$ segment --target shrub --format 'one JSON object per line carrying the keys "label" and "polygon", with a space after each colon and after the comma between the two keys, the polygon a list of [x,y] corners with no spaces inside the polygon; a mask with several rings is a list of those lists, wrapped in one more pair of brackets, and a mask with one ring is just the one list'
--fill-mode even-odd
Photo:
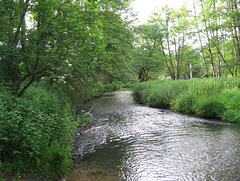
{"label": "shrub", "polygon": [[114,85],[112,84],[104,84],[103,88],[104,86],[104,92],[106,92],[114,90]]}
{"label": "shrub", "polygon": [[[38,87],[32,93],[33,89],[26,93],[25,96],[19,98],[12,95],[6,90],[2,89],[0,95],[0,155],[1,163],[2,161],[1,169],[8,173],[32,174],[44,177],[49,177],[52,175],[61,176],[65,175],[70,166],[71,161],[69,156],[70,156],[72,148],[72,139],[76,124],[72,120],[74,115],[73,110],[70,106],[59,101],[55,95],[48,93],[45,89]],[[56,160],[59,164],[55,166]]]}
{"label": "shrub", "polygon": [[66,86],[64,83],[60,84],[48,85],[47,83],[46,87],[48,90],[50,92],[56,95],[61,99],[64,98],[73,104],[73,105],[82,103],[87,101],[95,97],[98,97],[102,95],[104,90],[103,86],[100,82],[96,83],[95,81],[95,83],[87,85],[78,84],[70,85],[66,84]]}
{"label": "shrub", "polygon": [[123,84],[118,82],[112,82],[114,83],[109,84],[111,83],[107,84],[103,84],[104,92],[107,92],[117,90],[123,87]]}

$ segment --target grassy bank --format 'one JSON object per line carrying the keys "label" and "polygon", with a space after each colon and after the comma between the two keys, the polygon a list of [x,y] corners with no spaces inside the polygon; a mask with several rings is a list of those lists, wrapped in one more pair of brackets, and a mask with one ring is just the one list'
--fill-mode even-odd
{"label": "grassy bank", "polygon": [[203,117],[210,118],[215,118],[230,122],[236,122],[240,123],[240,78],[207,78],[205,79],[179,80],[175,81],[171,80],[161,80],[149,82],[139,83],[134,89],[134,94],[136,99],[144,104],[155,107],[162,108],[172,109],[177,112],[189,114],[196,114]]}

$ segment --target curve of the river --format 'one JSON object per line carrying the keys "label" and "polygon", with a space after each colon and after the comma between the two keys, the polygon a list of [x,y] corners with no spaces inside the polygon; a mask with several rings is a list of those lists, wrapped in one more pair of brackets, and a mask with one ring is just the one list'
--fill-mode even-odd
{"label": "curve of the river", "polygon": [[69,181],[116,181],[120,180],[133,181],[182,181],[197,180],[236,181],[240,173],[240,127],[236,125],[177,114],[167,110],[151,108],[138,104],[133,100],[131,91],[116,91],[118,92],[107,93],[91,102],[90,104],[94,105],[92,111],[96,124],[95,128],[85,134],[77,136],[75,144],[75,152],[82,156],[75,160],[75,167],[65,180]]}

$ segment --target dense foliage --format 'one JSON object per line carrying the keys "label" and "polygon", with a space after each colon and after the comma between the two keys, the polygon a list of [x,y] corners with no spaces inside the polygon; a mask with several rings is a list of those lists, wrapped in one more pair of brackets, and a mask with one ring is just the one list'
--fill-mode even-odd
{"label": "dense foliage", "polygon": [[[100,96],[104,91],[119,88],[124,83],[136,80],[128,65],[131,63],[131,53],[133,37],[129,21],[124,17],[129,15],[129,6],[130,0],[103,0],[97,1],[81,0],[0,0],[0,86],[0,174],[27,175],[47,177],[64,177],[71,165],[71,155],[73,132],[76,126],[75,106],[84,102],[93,97]],[[89,115],[82,116],[79,125],[83,124],[89,120],[82,120]]]}
{"label": "dense foliage", "polygon": [[60,86],[62,90],[71,95],[81,92],[87,87],[98,86],[98,82],[109,83],[120,79],[125,82],[133,79],[131,71],[126,68],[131,60],[130,54],[132,46],[132,34],[129,21],[124,20],[123,12],[127,16],[129,0],[124,0],[120,1],[114,0],[89,1],[85,0],[79,0],[75,1],[67,0],[19,0],[15,1],[11,0],[4,0],[0,2],[0,20],[1,24],[0,29],[1,34],[0,39],[0,82],[6,82],[11,84],[13,93],[18,96],[22,96],[33,83],[41,81],[47,81],[51,85]]}
{"label": "dense foliage", "polygon": [[20,98],[12,95],[10,91],[1,86],[0,95],[0,156],[0,168],[1,172],[6,172],[14,175],[17,173],[21,175],[23,174],[36,175],[44,177],[51,176],[61,177],[65,175],[71,166],[71,160],[70,160],[72,148],[72,140],[76,125],[76,122],[73,121],[74,111],[66,102],[59,100],[57,96],[48,92],[44,89],[39,87],[34,90],[31,88],[25,95]]}
{"label": "dense foliage", "polygon": [[155,107],[172,109],[178,112],[190,114],[196,114],[208,118],[216,118],[231,122],[240,122],[240,78],[206,78],[204,79],[180,80],[176,81],[170,80],[164,80],[141,83],[137,85],[134,89],[134,94],[137,99],[144,104],[149,105]]}

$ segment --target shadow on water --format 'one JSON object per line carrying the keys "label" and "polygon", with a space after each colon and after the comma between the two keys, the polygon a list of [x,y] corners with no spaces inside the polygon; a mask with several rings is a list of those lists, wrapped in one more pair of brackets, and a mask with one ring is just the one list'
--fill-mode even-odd
{"label": "shadow on water", "polygon": [[94,105],[92,112],[96,122],[96,128],[88,133],[77,137],[75,143],[75,152],[81,156],[75,159],[75,167],[66,179],[68,181],[100,181],[131,180],[144,181],[165,180],[169,181],[178,180],[224,180],[229,181],[237,180],[240,170],[240,154],[239,150],[240,140],[240,127],[235,125],[209,120],[176,114],[167,110],[157,109],[142,106],[134,102],[131,95],[131,91],[121,91],[105,94],[104,96],[93,101],[89,104]]}

